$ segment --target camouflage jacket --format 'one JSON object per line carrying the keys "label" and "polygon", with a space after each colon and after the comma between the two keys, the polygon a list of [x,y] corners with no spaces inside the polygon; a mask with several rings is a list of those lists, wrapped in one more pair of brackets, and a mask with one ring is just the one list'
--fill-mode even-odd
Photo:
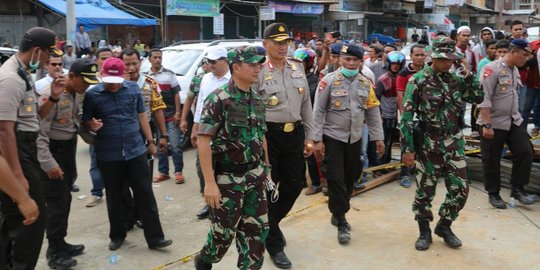
{"label": "camouflage jacket", "polygon": [[462,148],[464,143],[462,133],[458,126],[460,120],[463,114],[463,110],[464,102],[479,103],[483,100],[483,92],[480,84],[477,79],[471,76],[464,80],[452,73],[437,73],[433,71],[432,67],[428,66],[411,77],[407,85],[405,96],[403,101],[404,109],[400,124],[402,151],[410,153],[415,153],[413,141],[413,119],[415,112],[418,119],[423,126],[422,134],[426,134],[420,142],[424,150],[439,152],[446,152],[449,150]]}
{"label": "camouflage jacket", "polygon": [[203,77],[205,73],[201,73],[201,74],[194,76],[191,81],[189,90],[191,90],[186,94],[190,97],[197,97],[199,93],[200,87],[202,81],[202,77]]}
{"label": "camouflage jacket", "polygon": [[241,164],[264,161],[263,136],[266,131],[265,112],[265,107],[259,94],[252,89],[247,93],[236,88],[232,79],[228,83],[222,86],[211,93],[205,100],[199,125],[199,135],[208,135],[212,136],[211,147],[213,155],[213,161],[225,164]]}

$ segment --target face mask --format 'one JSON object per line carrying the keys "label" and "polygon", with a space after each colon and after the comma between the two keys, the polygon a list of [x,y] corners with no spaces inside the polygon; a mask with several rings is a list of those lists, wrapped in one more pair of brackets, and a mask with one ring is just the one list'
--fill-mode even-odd
{"label": "face mask", "polygon": [[341,71],[344,76],[347,77],[353,77],[358,75],[359,71],[358,69],[349,69],[342,67],[341,66]]}
{"label": "face mask", "polygon": [[31,58],[29,64],[28,64],[31,70],[34,71],[38,69],[39,68],[40,60],[41,48],[38,53],[37,58],[38,60],[34,63],[32,63],[32,59],[34,58],[35,51],[32,52]]}

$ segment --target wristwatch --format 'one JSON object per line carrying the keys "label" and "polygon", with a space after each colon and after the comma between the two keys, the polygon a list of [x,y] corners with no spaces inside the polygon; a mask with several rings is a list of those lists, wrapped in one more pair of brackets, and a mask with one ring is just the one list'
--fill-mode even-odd
{"label": "wristwatch", "polygon": [[492,128],[492,124],[490,123],[486,123],[488,124],[483,124],[482,127],[484,128],[491,129]]}
{"label": "wristwatch", "polygon": [[161,134],[160,137],[161,139],[165,138],[163,139],[168,139],[169,137],[169,135],[167,134]]}
{"label": "wristwatch", "polygon": [[60,101],[60,98],[55,98],[51,96],[50,95],[48,99],[50,102],[57,103]]}

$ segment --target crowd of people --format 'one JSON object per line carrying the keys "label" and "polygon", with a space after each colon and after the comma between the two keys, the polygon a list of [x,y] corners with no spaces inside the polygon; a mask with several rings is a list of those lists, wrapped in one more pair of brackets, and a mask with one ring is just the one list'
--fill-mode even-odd
{"label": "crowd of people", "polygon": [[[471,29],[464,25],[455,31],[455,40],[440,31],[427,45],[423,39],[410,47],[410,63],[400,49],[400,45],[375,42],[369,46],[345,42],[337,35],[330,34],[303,47],[295,48],[287,24],[274,23],[265,27],[262,46],[247,46],[228,50],[221,46],[211,46],[202,65],[203,73],[193,78],[186,101],[180,105],[180,88],[174,72],[162,66],[162,52],[159,48],[150,49],[139,41],[119,51],[104,45],[93,52],[92,43],[81,25],[75,43],[63,42],[50,29],[35,27],[25,32],[18,52],[0,67],[0,233],[0,266],[10,269],[35,269],[45,232],[48,241],[47,262],[52,269],[69,269],[77,265],[76,257],[84,252],[84,245],[66,242],[72,192],[77,175],[76,147],[78,135],[90,146],[92,191],[86,206],[92,207],[102,202],[105,190],[109,224],[110,251],[121,248],[129,230],[135,226],[142,227],[149,249],[160,249],[171,245],[162,228],[151,183],[170,180],[169,154],[173,161],[176,184],[185,184],[181,140],[187,130],[189,110],[196,112],[190,140],[198,151],[196,166],[202,195],[206,205],[197,215],[199,219],[210,218],[210,227],[206,241],[195,259],[195,269],[210,269],[222,259],[235,238],[239,255],[237,267],[241,269],[261,269],[265,250],[276,267],[288,270],[293,264],[284,251],[288,240],[279,226],[305,187],[305,196],[324,192],[329,199],[330,223],[336,227],[338,243],[345,245],[352,241],[351,225],[347,220],[351,194],[369,179],[363,168],[391,163],[394,143],[400,141],[401,186],[408,188],[417,183],[412,208],[421,233],[415,243],[416,250],[428,250],[432,240],[430,223],[434,218],[431,208],[438,180],[443,179],[448,192],[439,210],[439,219],[434,231],[449,247],[458,248],[463,244],[450,228],[466,203],[469,190],[464,149],[465,108],[471,103],[471,136],[479,139],[489,203],[502,210],[507,205],[500,195],[500,162],[505,142],[512,153],[511,196],[524,205],[534,204],[538,197],[523,191],[530,178],[533,154],[527,127],[531,109],[537,111],[540,86],[538,41],[530,43],[522,37],[524,24],[515,20],[510,27],[511,37],[498,40],[490,28],[481,29],[479,44],[471,44]],[[152,68],[144,75],[139,68],[145,56]],[[30,73],[43,68],[47,74],[34,82]],[[538,133],[540,113],[534,113],[533,137]],[[158,175],[152,176],[154,155],[158,157]]]}

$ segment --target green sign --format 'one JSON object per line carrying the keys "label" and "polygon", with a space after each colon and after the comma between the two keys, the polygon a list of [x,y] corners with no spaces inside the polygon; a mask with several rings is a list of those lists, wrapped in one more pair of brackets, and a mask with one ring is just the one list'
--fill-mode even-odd
{"label": "green sign", "polygon": [[219,16],[220,10],[219,0],[167,0],[166,15],[176,15],[189,16],[208,17],[212,17]]}

